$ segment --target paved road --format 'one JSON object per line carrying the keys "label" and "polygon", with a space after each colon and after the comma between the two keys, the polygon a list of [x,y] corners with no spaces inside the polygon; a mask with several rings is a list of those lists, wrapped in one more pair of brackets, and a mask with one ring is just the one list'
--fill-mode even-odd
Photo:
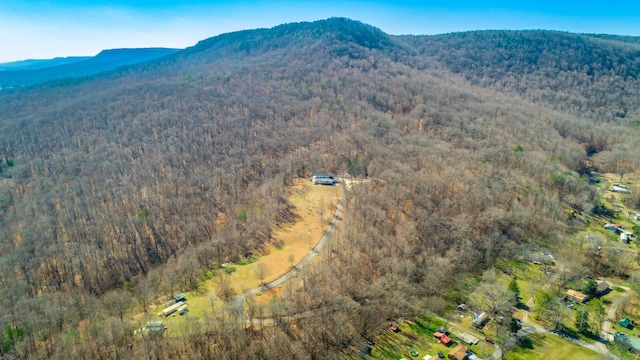
{"label": "paved road", "polygon": [[236,296],[235,300],[235,304],[238,314],[242,314],[243,305],[244,301],[249,297],[271,288],[279,286],[296,275],[300,271],[311,262],[312,259],[316,256],[329,240],[340,218],[343,209],[342,205],[343,199],[338,205],[334,216],[328,228],[316,246],[302,259],[298,265],[276,279],[262,286],[250,290],[240,295]]}

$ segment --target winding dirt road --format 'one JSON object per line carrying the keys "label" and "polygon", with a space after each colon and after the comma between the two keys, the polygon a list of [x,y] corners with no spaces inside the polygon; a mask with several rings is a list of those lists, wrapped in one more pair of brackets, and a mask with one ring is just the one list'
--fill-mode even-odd
{"label": "winding dirt road", "polygon": [[324,247],[331,237],[334,230],[339,220],[343,209],[342,204],[344,200],[342,200],[337,206],[336,211],[328,228],[316,246],[293,268],[276,279],[261,286],[257,287],[237,296],[234,301],[238,314],[241,314],[243,310],[243,302],[249,297],[271,288],[279,286],[293,277],[311,262],[314,257],[319,254],[320,250]]}

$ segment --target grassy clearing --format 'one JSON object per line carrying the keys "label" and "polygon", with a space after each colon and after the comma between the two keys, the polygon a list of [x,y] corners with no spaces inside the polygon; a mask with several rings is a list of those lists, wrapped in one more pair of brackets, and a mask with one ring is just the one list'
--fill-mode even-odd
{"label": "grassy clearing", "polygon": [[[296,213],[298,220],[295,224],[279,230],[274,233],[274,243],[280,243],[279,247],[271,246],[268,254],[259,258],[253,263],[237,267],[230,277],[231,283],[238,294],[259,286],[260,282],[255,270],[260,266],[264,266],[267,270],[264,282],[269,282],[274,280],[291,269],[291,265],[298,264],[318,242],[326,230],[338,204],[341,199],[343,190],[342,185],[334,186],[313,186],[307,181],[299,181],[292,190],[292,202],[296,207]],[[268,303],[276,292],[267,292],[255,299],[257,303]]]}
{"label": "grassy clearing", "polygon": [[[389,359],[412,358],[409,353],[410,350],[416,350],[419,354],[417,358],[421,359],[428,354],[434,356],[440,351],[447,355],[459,342],[454,334],[449,334],[453,341],[448,347],[440,343],[433,337],[433,333],[437,331],[439,327],[447,326],[450,330],[452,323],[445,323],[443,320],[433,317],[430,322],[426,315],[414,321],[405,321],[399,324],[400,333],[395,333],[390,330],[385,331],[382,335],[376,337],[376,344],[372,350],[372,357],[378,359]],[[494,352],[494,347],[484,341],[484,337],[477,336],[482,340],[476,345],[468,347],[472,352],[482,358],[490,356]],[[473,331],[457,326],[457,328],[469,332]]]}
{"label": "grassy clearing", "polygon": [[395,333],[389,330],[376,338],[376,343],[371,354],[373,358],[380,359],[399,359],[403,357],[410,358],[409,350],[417,350],[421,359],[425,354],[436,355],[439,350],[447,354],[454,345],[445,346],[437,342],[433,337],[433,333],[437,330],[439,326],[443,326],[444,322],[434,318],[429,325],[425,320],[413,322],[404,322],[399,325],[400,333]]}
{"label": "grassy clearing", "polygon": [[574,344],[557,336],[549,334],[534,334],[520,341],[516,347],[503,358],[506,360],[542,360],[546,359],[565,360],[581,359],[582,360],[597,360],[601,358],[600,355],[590,350]]}
{"label": "grassy clearing", "polygon": [[[222,269],[216,269],[216,276],[201,282],[199,291],[187,292],[187,303],[190,312],[183,316],[178,315],[162,318],[165,326],[169,327],[168,336],[174,337],[188,331],[193,318],[202,318],[205,313],[224,312],[224,303],[216,296],[217,282],[220,276],[227,276],[237,295],[261,285],[257,270],[258,266],[262,266],[266,269],[264,277],[264,282],[271,282],[291,269],[291,264],[298,264],[320,240],[332,218],[343,193],[343,185],[333,186],[312,186],[308,181],[300,180],[291,190],[291,201],[296,207],[296,214],[298,218],[295,224],[273,231],[274,243],[279,244],[278,248],[272,245],[264,256],[247,261],[242,264],[234,264],[230,266],[235,271],[228,273]],[[159,319],[157,315],[164,307],[163,305],[151,306],[148,314],[139,313],[133,314],[130,318],[137,326],[142,326],[149,320]],[[280,295],[282,288],[276,288],[259,294],[253,299],[258,306],[266,305],[276,296]],[[262,307],[268,310],[268,305]]]}

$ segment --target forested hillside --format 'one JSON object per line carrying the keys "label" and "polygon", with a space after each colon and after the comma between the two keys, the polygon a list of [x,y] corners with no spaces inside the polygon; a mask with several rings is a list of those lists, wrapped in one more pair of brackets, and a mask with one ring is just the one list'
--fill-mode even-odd
{"label": "forested hillside", "polygon": [[636,100],[640,90],[638,79],[640,64],[640,45],[638,38],[574,34],[550,31],[477,31],[426,37],[405,37],[425,58],[436,59],[454,73],[461,75],[472,84],[496,89],[509,94],[515,94],[553,108],[595,120],[629,124],[633,118],[638,116]]}
{"label": "forested hillside", "polygon": [[[220,35],[156,61],[73,82],[43,85],[0,95],[0,287],[3,293],[0,329],[6,332],[1,354],[7,358],[258,358],[287,359],[340,357],[393,318],[442,310],[470,274],[477,274],[497,261],[518,255],[521,247],[561,247],[565,230],[584,225],[573,215],[598,211],[598,193],[581,176],[589,165],[615,172],[638,166],[639,54],[638,39],[545,32],[478,32],[432,36],[390,36],[373,27],[344,18]],[[318,265],[308,276],[314,287],[279,300],[272,308],[280,315],[311,314],[261,331],[246,331],[232,310],[202,318],[184,338],[142,344],[133,337],[131,321],[115,312],[102,293],[125,286],[139,305],[197,288],[201,275],[225,262],[262,254],[274,229],[293,221],[294,205],[288,201],[288,186],[320,169],[348,176],[346,164],[360,161],[373,181],[347,194],[339,250],[331,258],[331,266]]]}

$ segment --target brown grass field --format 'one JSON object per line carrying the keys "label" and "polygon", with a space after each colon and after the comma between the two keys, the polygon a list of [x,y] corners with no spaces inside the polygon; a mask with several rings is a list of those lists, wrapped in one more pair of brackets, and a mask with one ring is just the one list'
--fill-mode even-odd
{"label": "brown grass field", "polygon": [[[296,208],[297,222],[284,228],[275,230],[273,234],[273,243],[280,244],[279,248],[273,245],[268,248],[267,254],[258,258],[253,263],[245,265],[232,265],[236,270],[228,275],[219,269],[215,277],[202,283],[199,292],[193,292],[187,293],[189,312],[187,316],[171,316],[163,320],[164,324],[173,330],[171,336],[176,336],[187,326],[189,317],[201,317],[204,312],[217,312],[222,311],[223,302],[216,296],[217,281],[219,276],[228,276],[236,295],[260,286],[260,280],[256,274],[256,269],[261,263],[266,269],[265,283],[274,280],[291,269],[291,265],[297,265],[320,240],[327,228],[343,195],[343,185],[331,186],[312,185],[309,180],[298,180],[291,189],[290,201]],[[267,304],[273,297],[281,292],[282,288],[275,288],[257,295],[253,298],[257,304]],[[157,318],[156,314],[163,306],[159,306],[156,310],[151,310],[151,315],[144,316],[141,314],[135,315],[134,320],[141,320],[141,324],[150,319]]]}

